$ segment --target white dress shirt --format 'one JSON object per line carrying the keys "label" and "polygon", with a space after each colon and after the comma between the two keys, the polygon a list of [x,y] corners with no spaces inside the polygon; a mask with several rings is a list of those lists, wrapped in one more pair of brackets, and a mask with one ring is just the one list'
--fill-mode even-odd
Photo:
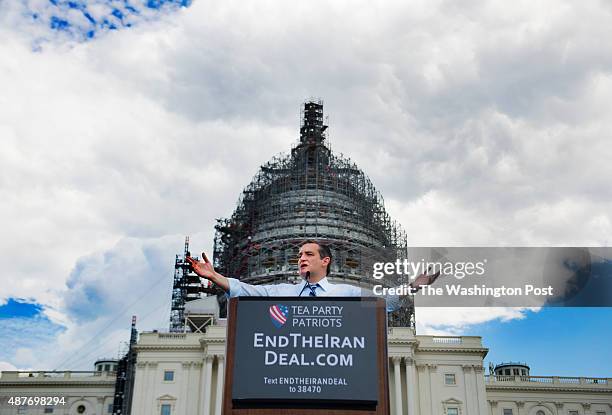
{"label": "white dress shirt", "polygon": [[[228,297],[251,296],[285,296],[289,297],[298,296],[310,296],[310,290],[306,285],[305,280],[297,284],[291,284],[287,283],[266,285],[253,285],[245,283],[233,278],[227,278],[229,283]],[[311,285],[315,290],[316,296],[325,297],[329,296],[334,297],[364,297],[375,296],[371,290],[346,284],[333,284],[325,277],[317,283]],[[397,310],[402,305],[399,296],[395,295],[388,295],[379,297],[386,299],[386,309],[388,313]]]}

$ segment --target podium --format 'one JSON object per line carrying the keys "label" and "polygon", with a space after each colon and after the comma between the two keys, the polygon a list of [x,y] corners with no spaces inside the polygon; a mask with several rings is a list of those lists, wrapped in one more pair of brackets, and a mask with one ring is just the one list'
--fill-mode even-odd
{"label": "podium", "polygon": [[223,415],[294,415],[317,414],[346,415],[389,415],[387,340],[385,301],[380,298],[370,297],[239,297],[230,299],[228,307],[228,328],[223,406]]}

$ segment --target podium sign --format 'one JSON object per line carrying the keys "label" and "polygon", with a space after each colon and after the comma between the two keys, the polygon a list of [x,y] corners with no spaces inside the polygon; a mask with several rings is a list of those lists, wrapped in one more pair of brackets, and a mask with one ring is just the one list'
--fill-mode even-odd
{"label": "podium sign", "polygon": [[328,410],[336,408],[337,413],[350,413],[342,410],[348,408],[363,413],[386,413],[378,410],[387,407],[386,320],[383,300],[375,298],[333,297],[242,297],[230,300],[229,328],[224,414],[239,413],[240,409],[251,409],[248,413],[280,413],[277,408],[309,409],[309,414],[318,408]]}

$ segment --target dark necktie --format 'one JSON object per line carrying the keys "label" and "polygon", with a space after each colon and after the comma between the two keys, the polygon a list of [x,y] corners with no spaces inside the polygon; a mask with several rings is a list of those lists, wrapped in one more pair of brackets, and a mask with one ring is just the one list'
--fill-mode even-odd
{"label": "dark necktie", "polygon": [[306,283],[305,288],[307,287],[310,291],[309,296],[316,296],[316,288],[319,287],[319,284],[313,285]]}

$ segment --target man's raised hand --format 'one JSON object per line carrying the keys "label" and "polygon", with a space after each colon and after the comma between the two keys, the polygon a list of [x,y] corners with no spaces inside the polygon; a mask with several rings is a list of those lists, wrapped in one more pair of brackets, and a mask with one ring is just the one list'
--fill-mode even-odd
{"label": "man's raised hand", "polygon": [[189,256],[185,258],[189,263],[195,273],[199,276],[211,281],[222,289],[227,292],[229,291],[229,282],[227,278],[220,274],[215,271],[212,265],[203,251],[202,254],[202,258],[204,262],[197,261]]}
{"label": "man's raised hand", "polygon": [[435,274],[427,275],[427,271],[417,277],[414,281],[409,284],[412,289],[412,292],[415,293],[420,290],[423,286],[430,285],[440,276],[440,271],[436,272]]}
{"label": "man's raised hand", "polygon": [[200,262],[188,256],[186,258],[195,273],[199,276],[210,280],[214,280],[216,273],[212,265],[206,256],[206,254],[202,251],[202,257],[204,262]]}

